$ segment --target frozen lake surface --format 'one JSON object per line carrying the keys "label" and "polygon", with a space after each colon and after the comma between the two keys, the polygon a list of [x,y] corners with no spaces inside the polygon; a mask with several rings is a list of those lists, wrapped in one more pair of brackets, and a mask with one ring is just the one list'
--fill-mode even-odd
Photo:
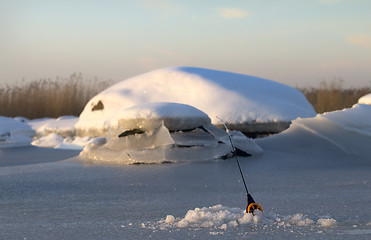
{"label": "frozen lake surface", "polygon": [[[265,239],[269,238],[282,239],[371,239],[371,163],[364,159],[330,158],[326,155],[320,158],[266,149],[261,157],[240,158],[241,165],[247,181],[249,189],[255,200],[262,205],[264,212],[258,221],[224,228],[218,227],[184,227],[164,223],[166,216],[171,215],[178,219],[183,219],[188,211],[220,204],[228,209],[241,208],[241,213],[246,206],[245,194],[236,163],[234,159],[151,165],[128,165],[122,166],[86,165],[76,157],[80,151],[36,148],[37,147],[0,148],[0,239],[207,239]],[[328,225],[320,223],[319,219],[331,219],[336,220]]]}

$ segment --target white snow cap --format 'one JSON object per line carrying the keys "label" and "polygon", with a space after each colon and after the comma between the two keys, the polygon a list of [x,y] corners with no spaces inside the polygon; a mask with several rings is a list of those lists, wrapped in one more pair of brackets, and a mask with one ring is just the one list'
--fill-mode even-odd
{"label": "white snow cap", "polygon": [[119,122],[120,127],[127,129],[143,128],[144,129],[154,129],[160,126],[163,120],[165,126],[170,130],[182,130],[193,129],[209,123],[211,122],[210,118],[203,112],[191,106],[185,104],[158,102],[154,103],[150,103],[142,104],[124,109],[117,114],[117,118]]}
{"label": "white snow cap", "polygon": [[110,128],[112,121],[122,109],[150,102],[171,102],[187,104],[196,107],[210,116],[212,122],[220,124],[216,117],[217,116],[227,123],[232,124],[282,122],[289,122],[298,117],[312,117],[316,114],[313,108],[302,93],[296,89],[280,83],[256,77],[246,75],[214,70],[190,67],[171,67],[157,70],[122,81],[112,86],[94,97],[88,102],[80,116],[76,128],[83,130],[89,130],[89,128]]}
{"label": "white snow cap", "polygon": [[361,97],[358,101],[359,104],[367,104],[371,105],[371,93],[367,94]]}

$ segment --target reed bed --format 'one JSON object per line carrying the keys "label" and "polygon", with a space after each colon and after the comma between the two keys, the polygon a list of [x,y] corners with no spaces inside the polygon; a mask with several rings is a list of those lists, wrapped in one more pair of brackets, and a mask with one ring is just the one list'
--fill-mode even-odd
{"label": "reed bed", "polygon": [[[69,78],[43,79],[27,82],[23,82],[19,84],[0,86],[0,115],[11,117],[21,116],[31,119],[47,117],[57,117],[65,115],[71,115],[78,116],[90,98],[102,91],[114,83],[113,80],[85,79],[81,73],[73,73]],[[299,88],[313,106],[317,113],[321,113],[348,108],[355,104],[361,96],[371,92],[371,87],[367,87],[347,89],[342,87],[342,81],[336,79],[330,82],[323,82],[317,87]]]}
{"label": "reed bed", "polygon": [[44,79],[36,80],[29,82],[23,82],[19,84],[0,86],[0,115],[11,117],[21,116],[31,119],[47,117],[57,117],[67,115],[71,115],[78,116],[81,112],[88,101],[92,97],[114,83],[111,80],[107,81],[100,80],[96,78],[92,79],[85,79],[81,73],[73,73],[69,78]]}
{"label": "reed bed", "polygon": [[359,98],[371,92],[371,87],[349,88],[342,88],[342,79],[336,79],[329,82],[322,81],[317,88],[309,87],[311,88],[304,88],[300,89],[304,94],[308,100],[312,105],[317,113],[321,113],[328,112],[336,110],[341,110],[345,108],[349,108],[358,102]]}

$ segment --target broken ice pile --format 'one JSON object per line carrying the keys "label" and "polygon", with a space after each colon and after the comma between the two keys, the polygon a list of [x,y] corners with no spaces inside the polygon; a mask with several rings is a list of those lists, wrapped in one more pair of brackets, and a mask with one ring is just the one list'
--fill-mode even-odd
{"label": "broken ice pile", "polygon": [[[116,117],[110,121],[115,122],[110,129],[106,142],[101,141],[88,144],[80,154],[83,159],[101,163],[124,164],[139,164],[160,163],[184,161],[195,161],[234,157],[233,153],[227,132],[211,124],[211,121],[207,114],[191,106],[177,103],[159,102],[147,103],[124,109],[117,113]],[[249,156],[262,153],[262,149],[253,141],[240,132],[236,131],[229,132],[237,154],[244,156]]]}

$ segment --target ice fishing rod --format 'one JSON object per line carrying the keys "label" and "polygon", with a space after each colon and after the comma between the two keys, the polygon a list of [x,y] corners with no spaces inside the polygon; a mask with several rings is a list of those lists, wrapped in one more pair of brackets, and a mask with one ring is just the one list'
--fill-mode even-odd
{"label": "ice fishing rod", "polygon": [[228,127],[226,125],[220,118],[216,116],[216,117],[223,125],[228,136],[231,146],[232,150],[232,154],[233,154],[236,160],[243,183],[246,191],[247,197],[247,203],[246,212],[254,214],[254,211],[257,209],[263,212],[263,210],[260,204],[256,203],[253,198],[250,194],[248,190],[246,182],[242,171],[241,168],[236,152],[236,149],[233,144],[231,136],[229,132],[230,131]]}

